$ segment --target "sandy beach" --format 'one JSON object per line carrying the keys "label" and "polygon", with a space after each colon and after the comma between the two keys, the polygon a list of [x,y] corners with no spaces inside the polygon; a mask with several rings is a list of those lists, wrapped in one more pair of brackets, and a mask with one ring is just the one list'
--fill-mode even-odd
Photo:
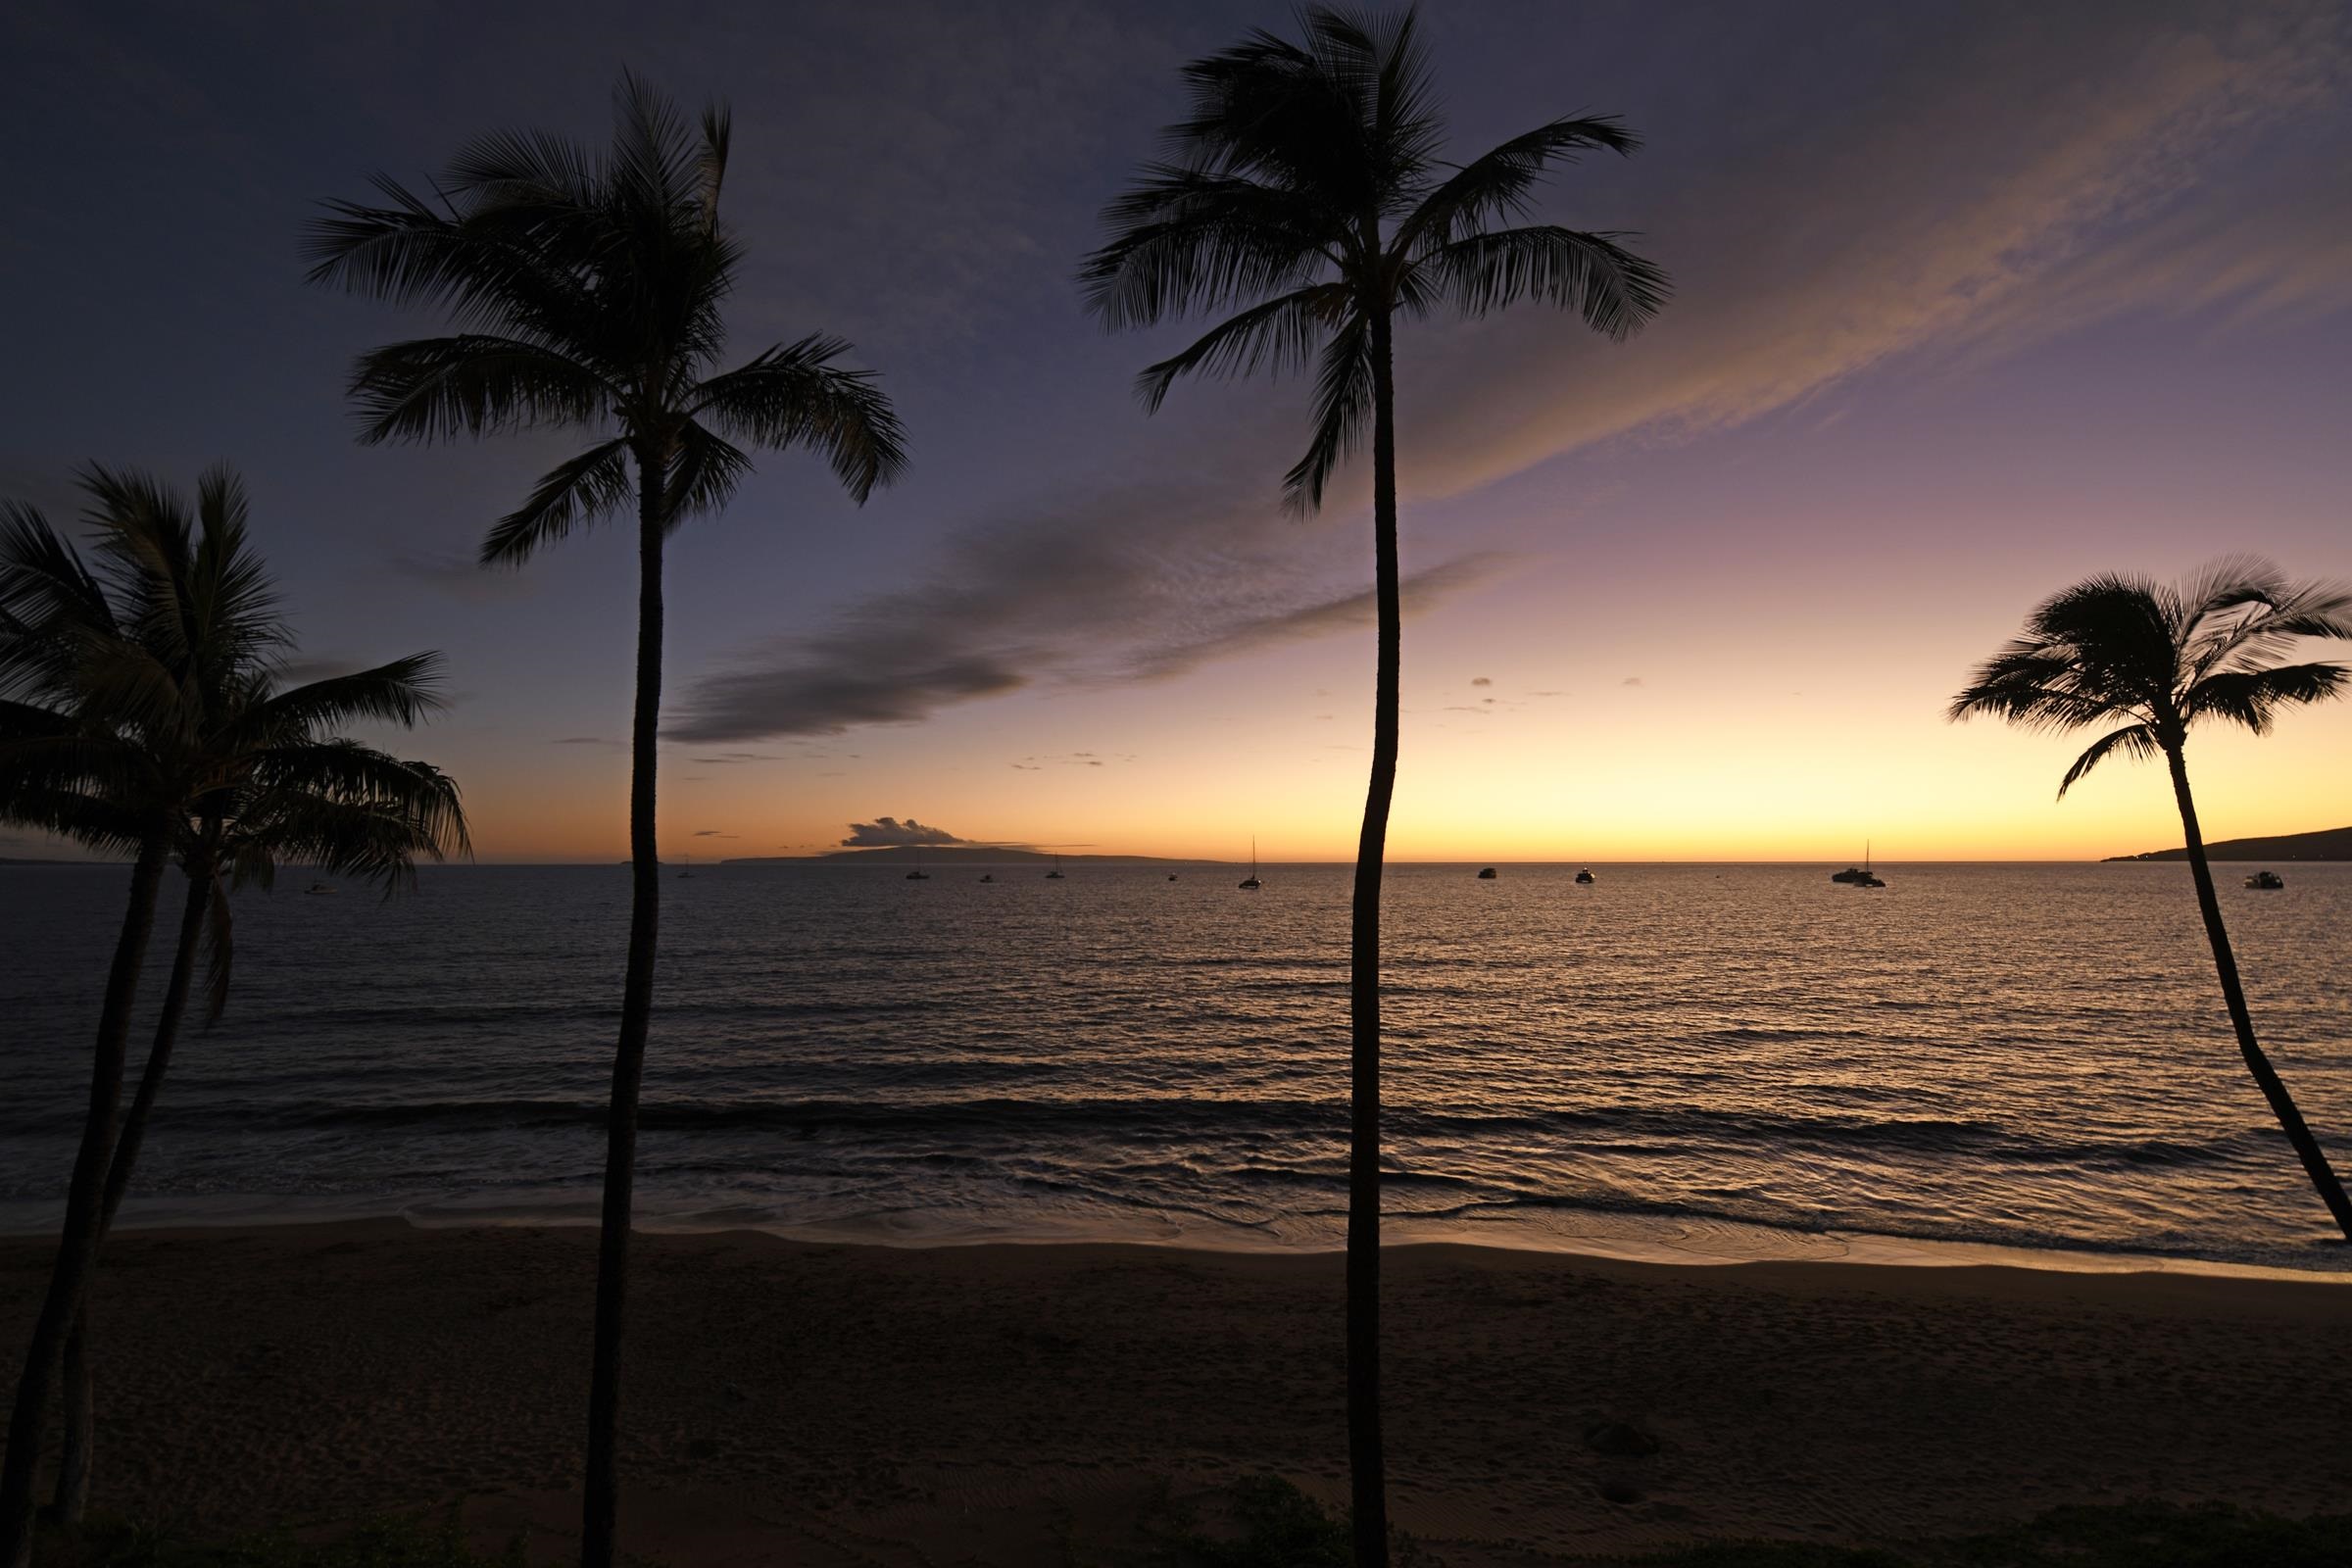
{"label": "sandy beach", "polygon": [[[2352,1287],[2198,1276],[1802,1263],[1682,1267],[1446,1245],[1389,1252],[1389,1443],[1396,1518],[1451,1565],[1517,1564],[1711,1537],[1888,1541],[2009,1523],[2065,1502],[2223,1499],[2292,1515],[2338,1507],[2352,1491]],[[816,1245],[733,1233],[640,1237],[625,1421],[626,1544],[655,1558],[693,1564],[1119,1561],[1144,1519],[1251,1473],[1275,1472],[1335,1500],[1344,1491],[1338,1259],[1078,1245],[913,1250]],[[391,1221],[129,1234],[112,1244],[103,1280],[99,1506],[208,1531],[463,1503],[467,1527],[488,1542],[525,1530],[543,1554],[567,1542],[585,1379],[593,1234],[560,1227],[424,1230]],[[21,1345],[49,1255],[43,1240],[0,1241],[0,1334]],[[1661,1445],[1646,1457],[1597,1452],[1587,1434],[1609,1421],[1634,1425]]]}

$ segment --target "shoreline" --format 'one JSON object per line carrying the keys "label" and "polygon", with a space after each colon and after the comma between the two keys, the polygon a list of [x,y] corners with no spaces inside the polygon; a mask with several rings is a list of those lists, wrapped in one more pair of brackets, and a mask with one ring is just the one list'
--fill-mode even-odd
{"label": "shoreline", "polygon": [[[1832,1229],[1802,1231],[1709,1217],[1561,1209],[1544,1211],[1549,1225],[1529,1220],[1425,1221],[1403,1213],[1384,1218],[1383,1249],[1454,1246],[1602,1261],[1722,1268],[1761,1262],[1936,1269],[2002,1267],[2065,1276],[2152,1274],[2352,1286],[2352,1245],[2322,1240],[2315,1247],[2334,1267],[2302,1267],[2066,1245],[2038,1246]],[[756,1234],[799,1244],[924,1250],[995,1246],[1040,1247],[1130,1246],[1174,1251],[1271,1257],[1335,1255],[1344,1249],[1341,1240],[1257,1240],[1242,1225],[1196,1229],[1140,1223],[1126,1229],[1012,1223],[955,1232],[872,1224],[780,1224],[738,1210],[649,1210],[641,1206],[632,1227],[636,1234],[683,1236]],[[421,1230],[595,1227],[595,1201],[537,1205],[418,1201],[375,1203],[236,1196],[172,1208],[154,1200],[128,1203],[117,1235],[397,1222]],[[55,1216],[29,1223],[0,1217],[0,1245],[54,1235]]]}
{"label": "shoreline", "polygon": [[[2352,1296],[2322,1281],[1815,1261],[1647,1262],[1432,1242],[1384,1253],[1391,1468],[1398,1522],[1457,1568],[1501,1568],[1730,1536],[1869,1544],[1946,1535],[2018,1521],[2069,1502],[2226,1500],[2289,1516],[2329,1510],[2352,1489]],[[1242,1476],[1279,1474],[1329,1503],[1346,1495],[1339,1257],[1097,1243],[914,1248],[808,1243],[739,1231],[638,1235],[624,1428],[628,1549],[681,1564],[1050,1560],[1068,1529],[1109,1562],[1154,1498],[1210,1499]],[[374,1221],[122,1231],[110,1243],[97,1295],[101,1424],[96,1506],[194,1529],[228,1531],[459,1506],[485,1544],[526,1532],[538,1556],[562,1553],[572,1519],[596,1246],[585,1226],[417,1226]],[[23,1334],[47,1272],[45,1241],[0,1239],[0,1333]],[[1647,1457],[1598,1452],[1586,1434],[1613,1421],[1635,1425],[1661,1446]]]}

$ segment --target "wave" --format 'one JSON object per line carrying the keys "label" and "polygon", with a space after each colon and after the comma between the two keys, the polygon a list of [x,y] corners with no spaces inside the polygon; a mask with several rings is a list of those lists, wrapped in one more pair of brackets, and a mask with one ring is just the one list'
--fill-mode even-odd
{"label": "wave", "polygon": [[[1793,1116],[1761,1110],[1672,1104],[1536,1109],[1497,1113],[1404,1106],[1387,1110],[1384,1130],[1393,1149],[1459,1146],[1465,1153],[1498,1146],[1512,1153],[1656,1155],[1729,1149],[1885,1158],[1926,1157],[2017,1163],[2162,1167],[2227,1163],[2268,1149],[2262,1129],[2246,1128],[2204,1139],[2147,1136],[2090,1137],[2071,1129],[2027,1127],[1970,1118],[1825,1113]],[[1081,1143],[1183,1140],[1250,1146],[1269,1139],[1345,1141],[1348,1113],[1345,1102],[1298,1098],[1214,1099],[1183,1096],[1031,1098],[648,1099],[639,1109],[641,1128],[695,1134],[768,1133],[799,1138],[876,1137],[878,1152],[951,1143],[1019,1149],[1045,1138],[1074,1138]],[[396,1129],[454,1134],[480,1129],[602,1127],[607,1111],[602,1099],[516,1097],[337,1103],[231,1100],[172,1109],[171,1120],[307,1129]]]}

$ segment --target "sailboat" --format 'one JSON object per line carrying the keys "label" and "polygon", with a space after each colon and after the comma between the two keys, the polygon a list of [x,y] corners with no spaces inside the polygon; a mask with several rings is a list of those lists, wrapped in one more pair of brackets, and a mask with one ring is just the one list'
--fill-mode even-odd
{"label": "sailboat", "polygon": [[1054,868],[1046,874],[1046,879],[1062,879],[1064,874],[1061,868],[1060,856],[1056,853],[1054,858]]}
{"label": "sailboat", "polygon": [[677,876],[681,879],[687,879],[692,877],[693,873],[691,869],[691,854],[682,855],[683,868],[678,871]]}
{"label": "sailboat", "polygon": [[910,880],[929,880],[928,874],[921,869],[919,852],[914,857],[914,868],[907,873],[906,879]]}
{"label": "sailboat", "polygon": [[1252,839],[1251,868],[1250,877],[1239,884],[1240,889],[1254,891],[1261,889],[1261,883],[1257,873],[1257,856],[1254,835]]}
{"label": "sailboat", "polygon": [[1870,888],[1880,888],[1886,885],[1871,871],[1870,841],[1866,840],[1865,864],[1860,868],[1849,866],[1843,870],[1831,874],[1833,882]]}

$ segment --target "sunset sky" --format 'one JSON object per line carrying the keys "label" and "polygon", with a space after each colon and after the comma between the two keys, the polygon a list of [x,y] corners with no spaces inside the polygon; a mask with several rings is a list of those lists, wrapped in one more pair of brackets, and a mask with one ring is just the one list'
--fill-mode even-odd
{"label": "sunset sky", "polygon": [[[1360,468],[1312,523],[1280,513],[1279,478],[1305,441],[1308,389],[1296,381],[1187,385],[1148,417],[1128,384],[1188,332],[1103,336],[1070,282],[1104,202],[1180,108],[1176,67],[1288,13],[1272,3],[246,8],[233,19],[31,1],[0,23],[0,130],[11,146],[0,492],[72,516],[76,463],[139,464],[184,483],[216,458],[243,468],[312,670],[443,649],[456,706],[402,748],[458,775],[485,861],[622,858],[635,553],[626,528],[577,538],[514,573],[473,567],[479,536],[575,438],[560,434],[426,450],[357,447],[339,388],[355,352],[442,324],[302,286],[298,231],[319,198],[361,195],[372,170],[418,181],[475,132],[523,124],[601,141],[623,62],[689,103],[724,97],[736,113],[727,211],[748,247],[733,357],[819,328],[849,337],[897,402],[914,449],[910,476],[857,510],[808,457],[766,456],[726,517],[695,522],[671,550],[662,845],[669,856],[813,854],[885,814],[979,841],[1157,855],[1324,859],[1351,854],[1371,725],[1370,530]],[[2055,804],[2075,743],[1942,719],[1948,698],[2041,595],[2103,567],[2180,576],[2222,552],[2260,552],[2299,576],[2352,576],[2352,14],[2339,4],[1681,5],[1441,0],[1425,16],[1460,158],[1561,113],[1616,112],[1648,139],[1640,156],[1580,165],[1547,189],[1546,220],[1636,231],[1678,287],[1658,323],[1621,347],[1529,306],[1480,325],[1417,324],[1398,346],[1406,597],[1403,756],[1391,849],[1398,859],[1839,859],[2096,857],[2180,842],[2162,770],[2115,762]],[[2189,752],[2210,838],[2352,822],[2352,704],[2292,714],[2270,741],[2208,733]]]}

